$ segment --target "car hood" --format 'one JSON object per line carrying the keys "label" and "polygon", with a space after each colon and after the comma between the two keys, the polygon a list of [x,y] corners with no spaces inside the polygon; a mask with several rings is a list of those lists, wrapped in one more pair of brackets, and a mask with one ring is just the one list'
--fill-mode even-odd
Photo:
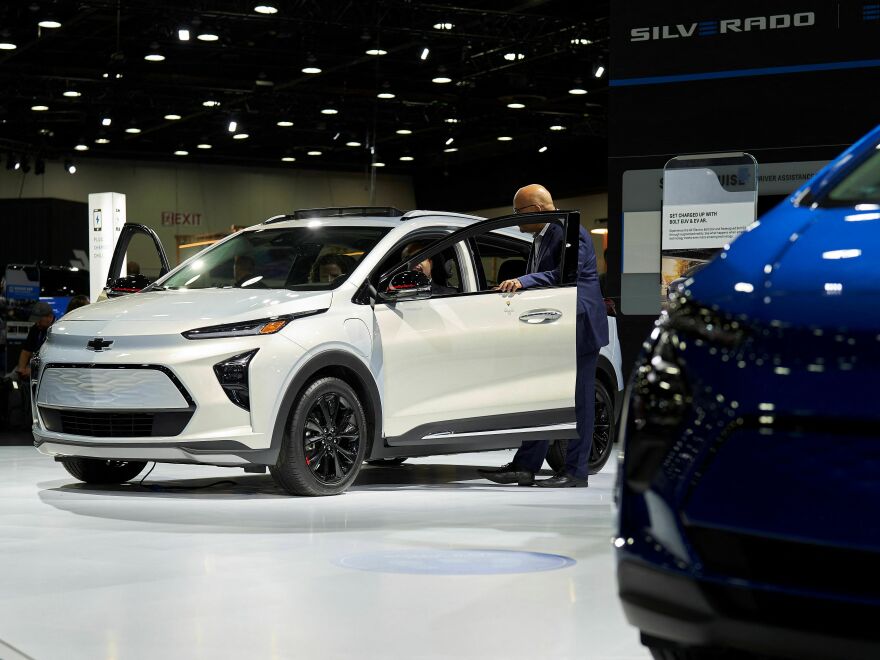
{"label": "car hood", "polygon": [[787,200],[746,231],[706,267],[685,284],[685,294],[698,302],[710,305],[730,314],[765,323],[779,323],[804,327],[873,330],[880,327],[880,211],[857,211],[851,208],[817,208],[797,207]]}
{"label": "car hood", "polygon": [[131,331],[174,332],[195,327],[237,322],[318,309],[329,308],[333,294],[328,291],[251,290],[235,289],[203,289],[193,290],[143,292],[112,299],[83,307],[63,317],[58,323],[68,326],[89,326],[89,333],[106,326],[118,327],[131,325]]}

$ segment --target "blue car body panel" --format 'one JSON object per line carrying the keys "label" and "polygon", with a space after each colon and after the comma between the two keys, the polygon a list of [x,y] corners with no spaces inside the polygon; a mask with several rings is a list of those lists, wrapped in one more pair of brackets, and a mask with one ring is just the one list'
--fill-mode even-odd
{"label": "blue car body panel", "polygon": [[880,657],[880,634],[871,623],[880,613],[880,450],[880,408],[876,395],[880,374],[880,209],[878,204],[822,205],[823,196],[857,165],[877,152],[880,127],[859,141],[723,250],[706,268],[684,283],[681,303],[662,319],[648,339],[627,392],[621,431],[626,453],[619,474],[618,572],[622,602],[630,621],[652,638],[693,646],[719,645],[796,657]]}

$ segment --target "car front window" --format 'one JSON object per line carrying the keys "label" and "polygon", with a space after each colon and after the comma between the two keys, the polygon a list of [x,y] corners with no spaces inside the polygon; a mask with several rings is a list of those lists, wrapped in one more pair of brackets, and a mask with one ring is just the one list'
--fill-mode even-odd
{"label": "car front window", "polygon": [[826,199],[836,206],[863,203],[880,203],[880,151],[875,150],[873,154],[850,172],[829,191]]}
{"label": "car front window", "polygon": [[323,290],[336,288],[348,278],[360,262],[390,229],[373,227],[318,227],[268,228],[244,232],[207,250],[185,266],[158,283],[162,287],[168,289],[241,288],[256,289]]}

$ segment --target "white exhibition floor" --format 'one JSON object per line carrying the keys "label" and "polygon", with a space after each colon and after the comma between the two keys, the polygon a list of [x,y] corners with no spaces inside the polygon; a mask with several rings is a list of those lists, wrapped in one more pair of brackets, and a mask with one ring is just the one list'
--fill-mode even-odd
{"label": "white exhibition floor", "polygon": [[[612,545],[614,460],[584,489],[553,490],[498,486],[478,477],[475,466],[504,464],[512,454],[501,452],[415,459],[398,468],[365,467],[354,487],[341,497],[295,498],[282,495],[268,475],[251,475],[235,469],[158,465],[143,485],[96,487],[77,483],[60,466],[30,447],[0,447],[0,659],[5,660],[289,658],[314,659],[528,658],[641,659],[650,657],[625,621],[616,594]],[[151,484],[203,486],[228,477],[237,483],[190,491],[149,488]]]}

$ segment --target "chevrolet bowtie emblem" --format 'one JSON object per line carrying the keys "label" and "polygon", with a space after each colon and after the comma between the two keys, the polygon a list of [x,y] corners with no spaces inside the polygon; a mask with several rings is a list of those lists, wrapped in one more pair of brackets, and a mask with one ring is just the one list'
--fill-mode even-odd
{"label": "chevrolet bowtie emblem", "polygon": [[114,342],[111,340],[107,340],[97,337],[90,340],[86,345],[88,350],[98,351],[102,351],[111,347]]}

